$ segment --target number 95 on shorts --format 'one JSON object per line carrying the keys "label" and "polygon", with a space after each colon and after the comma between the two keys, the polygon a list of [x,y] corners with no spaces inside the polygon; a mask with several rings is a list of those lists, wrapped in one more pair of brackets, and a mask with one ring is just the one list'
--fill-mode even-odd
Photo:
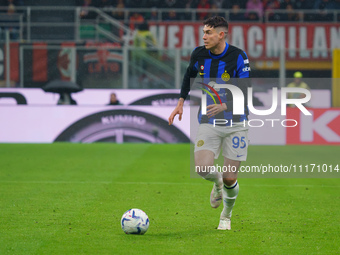
{"label": "number 95 on shorts", "polygon": [[226,127],[218,126],[214,126],[210,124],[200,124],[198,129],[197,136],[195,140],[195,152],[203,150],[207,150],[212,151],[215,155],[215,159],[218,158],[221,151],[223,156],[229,159],[240,161],[246,161],[247,155],[247,150],[249,142],[248,139],[248,128],[241,126]]}

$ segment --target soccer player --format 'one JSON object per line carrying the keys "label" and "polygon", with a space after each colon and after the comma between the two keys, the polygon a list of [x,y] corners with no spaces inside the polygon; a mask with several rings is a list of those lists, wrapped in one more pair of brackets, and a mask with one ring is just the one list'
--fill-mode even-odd
{"label": "soccer player", "polygon": [[[230,230],[232,210],[239,191],[239,185],[237,181],[237,174],[241,161],[245,161],[247,156],[248,140],[248,135],[247,118],[248,114],[247,99],[247,88],[249,85],[249,75],[250,70],[248,57],[244,51],[227,43],[226,39],[228,31],[228,23],[223,17],[215,16],[204,21],[203,34],[204,45],[194,49],[192,53],[189,65],[183,79],[179,101],[176,107],[169,117],[169,125],[173,124],[174,118],[178,113],[180,121],[183,113],[183,103],[187,96],[190,90],[190,80],[199,74],[205,84],[213,84],[212,82],[219,84],[231,84],[236,86],[241,89],[244,95],[244,114],[240,115],[233,114],[233,97],[231,91],[224,89],[219,89],[218,93],[222,103],[214,104],[213,98],[207,97],[207,114],[203,115],[199,112],[198,119],[200,123],[195,143],[195,166],[202,170],[197,172],[205,179],[213,182],[213,187],[210,197],[210,203],[213,208],[218,208],[223,199],[223,209],[221,213],[218,229],[223,230]],[[224,159],[224,170],[229,170],[224,172],[214,171],[206,172],[205,170],[214,166],[214,159],[218,158],[221,148]],[[214,125],[216,119],[223,119],[223,124],[218,125]],[[235,78],[236,82],[232,82],[231,78]]]}

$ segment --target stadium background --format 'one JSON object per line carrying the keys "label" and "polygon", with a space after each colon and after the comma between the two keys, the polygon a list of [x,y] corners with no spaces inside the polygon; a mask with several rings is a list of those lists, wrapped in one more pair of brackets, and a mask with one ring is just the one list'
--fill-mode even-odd
{"label": "stadium background", "polygon": [[[0,233],[0,254],[88,254],[175,253],[208,254],[229,248],[235,254],[334,254],[340,252],[338,244],[339,197],[339,171],[329,171],[339,165],[340,123],[340,22],[339,0],[295,1],[238,1],[98,1],[83,1],[16,0],[0,1],[0,177],[3,214]],[[225,16],[230,24],[228,42],[245,49],[251,64],[256,109],[269,109],[273,87],[282,88],[292,81],[295,71],[303,72],[303,80],[311,87],[312,99],[308,109],[313,115],[308,119],[295,108],[287,108],[287,116],[281,117],[279,107],[271,117],[277,119],[298,119],[299,125],[295,128],[285,128],[281,126],[257,128],[250,131],[251,143],[247,166],[267,164],[303,166],[304,175],[264,175],[241,179],[242,190],[235,213],[235,223],[227,238],[214,230],[219,211],[211,212],[204,194],[209,194],[211,186],[197,178],[190,178],[190,111],[196,109],[197,97],[192,95],[192,105],[186,104],[184,119],[169,127],[166,120],[177,102],[181,81],[192,49],[201,44],[202,31],[202,19],[216,14]],[[150,231],[141,239],[126,237],[120,229],[119,220],[124,211],[133,207],[141,208],[150,215]],[[56,80],[61,86],[68,82],[76,85],[79,91],[71,94],[77,105],[64,105],[58,93],[46,92],[46,86]],[[121,105],[108,105],[111,92],[116,93]],[[310,171],[311,163],[321,167],[317,175]]]}

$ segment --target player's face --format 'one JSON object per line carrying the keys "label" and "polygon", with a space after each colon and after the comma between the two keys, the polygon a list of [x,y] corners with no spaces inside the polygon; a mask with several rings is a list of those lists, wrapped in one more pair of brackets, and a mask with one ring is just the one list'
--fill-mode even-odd
{"label": "player's face", "polygon": [[203,34],[204,32],[203,38],[204,44],[206,48],[206,49],[211,50],[215,49],[221,42],[222,41],[224,41],[224,33],[222,33],[217,29],[205,25],[203,29]]}

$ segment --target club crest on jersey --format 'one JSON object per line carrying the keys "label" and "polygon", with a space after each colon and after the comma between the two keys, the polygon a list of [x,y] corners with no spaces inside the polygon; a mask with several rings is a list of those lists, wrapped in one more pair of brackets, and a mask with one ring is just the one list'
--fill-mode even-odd
{"label": "club crest on jersey", "polygon": [[201,65],[200,68],[202,72],[204,69],[204,65]]}
{"label": "club crest on jersey", "polygon": [[227,72],[226,69],[225,71],[221,76],[222,80],[225,81],[229,81],[230,80],[230,76]]}

